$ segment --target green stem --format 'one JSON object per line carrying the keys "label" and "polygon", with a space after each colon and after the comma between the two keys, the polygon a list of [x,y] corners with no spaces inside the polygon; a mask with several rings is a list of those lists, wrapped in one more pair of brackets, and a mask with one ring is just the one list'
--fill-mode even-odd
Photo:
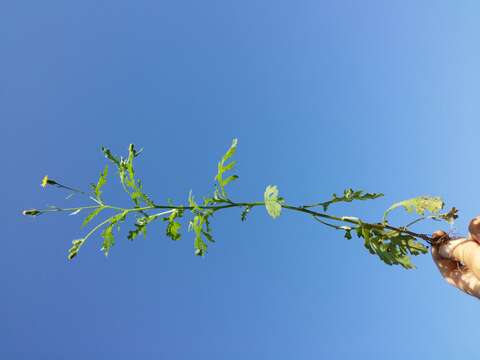
{"label": "green stem", "polygon": [[[362,221],[358,218],[345,216],[341,217],[336,216],[311,210],[304,206],[295,206],[282,204],[282,208],[293,211],[304,213],[311,215],[315,218],[322,218],[345,223],[353,224],[358,226],[365,225],[374,228],[383,229],[387,229],[412,236],[423,240],[431,244],[433,239],[426,234],[418,233],[408,230],[407,227],[397,227],[383,223],[367,223]],[[75,211],[81,209],[92,209],[101,207],[127,213],[138,212],[143,212],[155,209],[171,210],[163,213],[154,214],[160,216],[163,214],[169,213],[174,210],[191,210],[195,207],[189,206],[177,205],[159,205],[131,208],[124,208],[107,205],[94,205],[71,208],[63,208],[38,210],[42,212]],[[224,205],[218,205],[198,206],[200,209],[216,211],[229,208],[244,207],[248,207],[252,208],[258,206],[264,206],[265,202],[244,202],[238,203],[230,202]],[[94,232],[107,223],[110,219],[107,220],[96,226],[86,237],[90,236]],[[320,221],[329,226],[335,227],[335,225],[330,224]]]}
{"label": "green stem", "polygon": [[87,233],[85,237],[83,238],[85,241],[98,230],[103,226],[112,220],[109,218],[97,225]]}
{"label": "green stem", "polygon": [[430,243],[434,240],[426,234],[417,233],[410,231],[403,227],[397,227],[386,224],[380,223],[375,224],[362,222],[360,219],[356,219],[352,217],[341,217],[333,216],[328,214],[316,212],[303,207],[298,207],[286,205],[282,205],[282,207],[288,209],[309,214],[314,216],[342,222],[345,222],[357,225],[366,225],[380,229],[384,229],[384,228],[413,236],[421,239]]}

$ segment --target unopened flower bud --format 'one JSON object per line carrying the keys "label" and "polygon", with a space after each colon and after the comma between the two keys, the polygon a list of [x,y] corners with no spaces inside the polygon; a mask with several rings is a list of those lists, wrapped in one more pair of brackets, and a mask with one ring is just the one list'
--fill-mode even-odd
{"label": "unopened flower bud", "polygon": [[25,210],[23,211],[23,215],[30,216],[35,216],[41,213],[40,212],[40,211],[36,209],[28,209],[30,210]]}

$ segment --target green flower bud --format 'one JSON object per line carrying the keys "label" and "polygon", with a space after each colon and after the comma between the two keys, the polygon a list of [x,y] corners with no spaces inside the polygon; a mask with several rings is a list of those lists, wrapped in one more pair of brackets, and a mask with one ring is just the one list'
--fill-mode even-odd
{"label": "green flower bud", "polygon": [[25,210],[23,211],[23,215],[30,216],[35,216],[40,214],[41,212],[39,210],[35,209],[28,209],[30,210]]}

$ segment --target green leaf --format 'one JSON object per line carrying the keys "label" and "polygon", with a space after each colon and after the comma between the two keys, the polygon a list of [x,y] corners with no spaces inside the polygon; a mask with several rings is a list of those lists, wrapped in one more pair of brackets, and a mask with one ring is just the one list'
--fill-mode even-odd
{"label": "green leaf", "polygon": [[118,167],[120,166],[120,160],[112,154],[110,150],[107,148],[103,146],[101,147],[102,151],[107,159],[108,159]]}
{"label": "green leaf", "polygon": [[102,193],[101,189],[105,184],[107,179],[108,171],[108,165],[106,165],[102,173],[101,173],[96,185],[95,184],[94,191],[95,197],[98,201],[102,203],[101,194]]}
{"label": "green leaf", "polygon": [[139,201],[142,200],[146,205],[151,206],[155,206],[154,202],[143,192],[143,189],[142,184],[140,180],[137,180],[137,184],[134,186],[132,186],[133,191],[130,195],[133,201],[138,207],[140,203]]}
{"label": "green leaf", "polygon": [[202,215],[196,215],[193,220],[190,221],[190,228],[194,229],[195,234],[194,245],[195,251],[195,255],[198,256],[203,256],[206,254],[207,250],[207,245],[203,240],[202,235],[204,219]]}
{"label": "green leaf", "polygon": [[441,214],[437,217],[444,220],[450,224],[453,224],[454,222],[458,217],[458,209],[457,209],[454,207],[446,213],[445,214]]}
{"label": "green leaf", "polygon": [[269,215],[274,219],[280,216],[282,208],[281,203],[282,205],[282,201],[278,196],[279,192],[277,188],[277,186],[274,186],[268,185],[264,193],[264,200],[266,209]]}
{"label": "green leaf", "polygon": [[376,255],[385,263],[389,265],[399,265],[407,269],[411,269],[415,267],[411,261],[410,256],[415,256],[427,253],[428,249],[414,237],[397,231],[390,231],[380,227],[376,227],[371,225],[362,223],[355,229],[358,237],[364,239],[364,245],[372,255]]}
{"label": "green leaf", "polygon": [[410,213],[415,212],[420,215],[424,215],[425,211],[428,211],[434,214],[438,214],[442,210],[444,206],[444,201],[439,197],[422,196],[414,198],[395,203],[386,210],[384,214],[383,220],[385,222],[389,213],[396,208],[403,207],[406,211]]}
{"label": "green leaf", "polygon": [[[195,254],[197,256],[205,256],[208,247],[206,243],[203,239],[204,236],[209,242],[215,242],[212,237],[210,225],[208,217],[212,214],[198,214],[190,221],[189,226],[189,230],[193,229],[195,233],[195,238],[194,242]],[[205,224],[205,229],[203,228]]]}
{"label": "green leaf", "polygon": [[345,230],[345,234],[344,237],[349,240],[352,239],[351,229],[349,230]]}
{"label": "green leaf", "polygon": [[179,222],[171,221],[173,222],[169,222],[166,229],[166,235],[172,239],[172,240],[176,241],[181,239],[180,228],[181,228],[181,224]]}
{"label": "green leaf", "polygon": [[135,172],[133,164],[134,159],[140,154],[142,150],[138,151],[135,148],[134,144],[130,144],[128,150],[128,156],[126,159],[122,158],[119,159],[111,154],[111,151],[102,146],[102,150],[107,158],[113,162],[117,167],[121,183],[123,188],[130,196],[135,206],[140,207],[142,201],[149,206],[154,206],[154,202],[144,193],[141,182],[135,178]]}
{"label": "green leaf", "polygon": [[133,161],[136,156],[137,156],[137,152],[135,149],[134,144],[130,144],[129,147],[129,152],[128,157],[125,163],[126,168],[129,176],[129,180],[128,183],[130,187],[135,188],[136,183],[135,182],[135,172],[133,166]]}
{"label": "green leaf", "polygon": [[224,187],[230,183],[232,181],[239,178],[238,177],[237,175],[233,175],[231,176],[227,177],[229,178],[224,179],[221,181],[221,185]]}
{"label": "green leaf", "polygon": [[241,214],[241,221],[246,221],[247,216],[252,208],[252,206],[248,205],[243,209],[243,210]]}
{"label": "green leaf", "polygon": [[217,173],[214,179],[218,182],[218,184],[220,191],[215,193],[215,198],[226,198],[227,196],[224,187],[234,180],[238,179],[238,175],[232,175],[225,179],[223,177],[224,173],[228,171],[233,169],[237,161],[233,161],[227,164],[225,164],[235,153],[237,147],[238,141],[237,139],[233,139],[232,143],[230,147],[224,155],[218,164],[217,169]]}
{"label": "green leaf", "polygon": [[204,230],[202,230],[202,233],[206,239],[210,242],[214,243],[215,241],[212,236],[211,233],[208,232]]}
{"label": "green leaf", "polygon": [[108,256],[110,250],[113,245],[114,245],[115,241],[113,233],[113,224],[108,225],[103,231],[101,235],[103,239],[103,242],[101,250],[104,252],[105,256]]}
{"label": "green leaf", "polygon": [[112,216],[110,219],[110,224],[115,225],[117,225],[118,229],[118,230],[120,229],[119,224],[119,223],[124,221],[125,220],[128,213],[128,211],[126,210],[122,212],[121,212],[116,215]]}
{"label": "green leaf", "polygon": [[107,159],[109,159],[117,168],[119,176],[122,186],[127,193],[128,191],[126,188],[125,179],[126,171],[126,167],[125,160],[121,158],[120,159],[113,155],[109,149],[105,147],[102,146],[102,151]]}
{"label": "green leaf", "polygon": [[307,207],[311,207],[322,206],[324,211],[327,211],[329,206],[335,203],[342,202],[351,202],[355,200],[361,201],[375,199],[385,195],[381,193],[366,193],[360,189],[356,191],[350,188],[345,190],[344,191],[343,196],[338,196],[334,193],[331,200],[324,202],[315,204]]}
{"label": "green leaf", "polygon": [[202,214],[202,210],[198,205],[195,200],[195,198],[191,190],[190,190],[188,198],[189,206],[192,207],[192,212],[195,214]]}
{"label": "green leaf", "polygon": [[79,239],[77,240],[73,240],[72,242],[72,246],[69,250],[68,257],[69,260],[71,260],[75,257],[76,257],[80,249],[85,241],[85,239]]}
{"label": "green leaf", "polygon": [[138,219],[137,220],[135,224],[135,228],[134,230],[130,230],[128,234],[127,239],[132,241],[140,234],[141,234],[146,237],[147,229],[147,225],[154,220],[158,218],[157,216],[146,216]]}
{"label": "green leaf", "polygon": [[196,236],[194,242],[195,252],[195,256],[201,256],[201,257],[205,256],[207,251],[207,247],[206,243],[201,239],[203,238]]}
{"label": "green leaf", "polygon": [[127,236],[127,239],[131,241],[133,241],[140,233],[146,236],[146,226],[142,224],[136,223],[134,225],[136,228],[134,230],[130,230]]}
{"label": "green leaf", "polygon": [[105,207],[101,206],[91,212],[84,220],[81,226],[82,227],[86,226],[89,222],[95,218]]}
{"label": "green leaf", "polygon": [[411,237],[406,239],[405,243],[405,247],[407,248],[409,253],[413,255],[417,255],[424,254],[428,253],[428,249],[422,243],[418,242],[415,238]]}
{"label": "green leaf", "polygon": [[181,224],[178,222],[174,220],[183,216],[183,211],[178,209],[176,209],[167,217],[163,218],[163,220],[168,222],[166,229],[166,235],[172,239],[172,240],[176,241],[181,239],[181,235],[180,232]]}

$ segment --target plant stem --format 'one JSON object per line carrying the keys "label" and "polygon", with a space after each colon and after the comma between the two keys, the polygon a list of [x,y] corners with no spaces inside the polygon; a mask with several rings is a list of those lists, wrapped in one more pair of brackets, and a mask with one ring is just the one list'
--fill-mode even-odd
{"label": "plant stem", "polygon": [[431,244],[433,240],[432,238],[425,234],[417,233],[413,232],[402,227],[397,227],[386,224],[378,223],[374,224],[362,222],[360,219],[356,220],[351,217],[341,217],[333,216],[328,214],[316,212],[303,207],[299,207],[286,205],[282,205],[282,207],[291,210],[306,213],[316,217],[320,217],[332,220],[349,223],[357,225],[362,225],[362,224],[381,229],[385,228],[391,230],[410,235],[414,237],[422,239]]}
{"label": "plant stem", "polygon": [[[304,206],[295,206],[282,204],[282,208],[289,210],[308,214],[316,218],[321,218],[357,225],[357,226],[364,225],[374,228],[381,229],[387,229],[412,236],[423,240],[430,244],[433,242],[433,238],[425,234],[413,232],[404,227],[397,227],[384,223],[366,223],[355,217],[349,217],[345,216],[341,217],[336,216],[311,210]],[[94,205],[71,208],[61,208],[38,210],[41,212],[76,211],[80,209],[93,209],[101,207],[127,213],[138,212],[143,212],[156,209],[173,210],[191,210],[195,207],[189,206],[177,205],[158,205],[134,208],[124,208],[108,205]],[[203,206],[199,205],[198,208],[205,210],[211,210],[216,211],[229,208],[244,207],[248,207],[252,208],[258,206],[264,206],[265,202],[242,202],[240,203],[228,202],[228,204],[222,205],[211,205]],[[108,222],[109,221],[105,221],[93,228],[92,233]],[[330,227],[335,225],[328,224]],[[92,234],[88,233],[87,237]],[[169,213],[169,210],[164,213]],[[165,214],[161,213],[155,215]]]}

